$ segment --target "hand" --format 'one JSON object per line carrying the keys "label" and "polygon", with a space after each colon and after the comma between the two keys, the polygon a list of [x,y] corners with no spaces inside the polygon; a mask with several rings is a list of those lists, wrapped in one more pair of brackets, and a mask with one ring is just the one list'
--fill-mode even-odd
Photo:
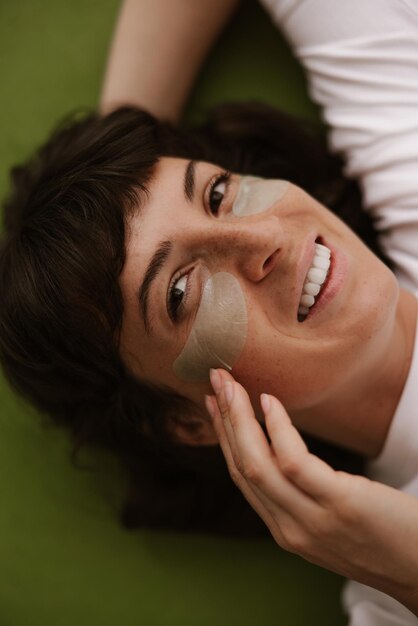
{"label": "hand", "polygon": [[260,398],[270,443],[256,419],[247,392],[225,370],[211,370],[211,380],[216,396],[206,396],[206,405],[211,416],[232,479],[255,510],[267,525],[274,539],[281,547],[331,571],[369,585],[393,596],[414,611],[418,611],[418,499],[363,477],[335,471],[323,461],[310,453],[279,400],[263,393]]}

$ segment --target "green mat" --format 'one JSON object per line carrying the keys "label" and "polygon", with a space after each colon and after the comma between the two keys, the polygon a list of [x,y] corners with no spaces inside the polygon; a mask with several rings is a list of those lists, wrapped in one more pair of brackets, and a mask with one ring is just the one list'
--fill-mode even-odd
{"label": "green mat", "polygon": [[[297,626],[337,626],[346,622],[339,605],[342,579],[286,553],[267,540],[220,539],[209,535],[189,535],[152,531],[125,532],[119,525],[117,514],[127,485],[114,459],[105,453],[84,453],[84,460],[94,469],[78,471],[69,464],[70,445],[64,432],[44,427],[42,418],[11,393],[4,381],[0,382],[0,626],[143,626]],[[47,135],[58,119],[76,107],[96,105],[108,46],[119,3],[115,0],[58,2],[21,0],[0,3],[0,65],[2,81],[0,104],[1,135],[0,152],[0,192],[3,197],[7,190],[7,172],[11,165],[25,158]],[[263,99],[315,120],[317,112],[306,96],[303,74],[259,5],[247,1],[223,35],[204,70],[186,112],[189,119],[199,119],[209,105],[227,99]]]}

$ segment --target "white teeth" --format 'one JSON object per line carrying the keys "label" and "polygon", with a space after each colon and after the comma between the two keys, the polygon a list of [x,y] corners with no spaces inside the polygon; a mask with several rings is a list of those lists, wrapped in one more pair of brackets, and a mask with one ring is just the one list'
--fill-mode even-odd
{"label": "white teeth", "polygon": [[315,243],[315,255],[323,257],[330,258],[331,253],[329,249],[325,246],[321,244],[317,243]]}
{"label": "white teeth", "polygon": [[315,300],[314,296],[303,294],[300,300],[300,305],[310,308],[315,302]]}
{"label": "white teeth", "polygon": [[309,295],[314,296],[318,295],[318,294],[320,290],[320,285],[314,283],[308,282],[304,285],[303,289],[303,293]]}
{"label": "white teeth", "polygon": [[315,304],[315,298],[319,293],[326,279],[331,262],[330,257],[332,252],[324,245],[315,243],[315,252],[311,267],[308,272],[306,277],[306,281],[303,287],[298,312],[298,320],[303,321],[308,313],[310,308]]}
{"label": "white teeth", "polygon": [[330,262],[329,258],[322,257],[318,256],[315,256],[313,260],[312,266],[315,268],[321,269],[327,271],[329,267],[330,263]]}
{"label": "white teeth", "polygon": [[316,284],[322,285],[325,280],[326,276],[326,271],[321,269],[316,268],[312,268],[308,271],[307,278],[310,282],[318,283]]}

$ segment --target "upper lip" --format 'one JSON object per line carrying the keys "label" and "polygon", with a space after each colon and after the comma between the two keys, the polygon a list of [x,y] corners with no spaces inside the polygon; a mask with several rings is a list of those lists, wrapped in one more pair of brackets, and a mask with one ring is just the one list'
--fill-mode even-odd
{"label": "upper lip", "polygon": [[296,270],[295,283],[296,287],[295,292],[295,298],[296,300],[294,309],[296,310],[295,316],[297,319],[297,314],[304,284],[307,273],[312,264],[315,252],[315,242],[318,235],[315,233],[310,233],[304,240],[301,246],[301,250],[299,255],[299,259],[297,263]]}

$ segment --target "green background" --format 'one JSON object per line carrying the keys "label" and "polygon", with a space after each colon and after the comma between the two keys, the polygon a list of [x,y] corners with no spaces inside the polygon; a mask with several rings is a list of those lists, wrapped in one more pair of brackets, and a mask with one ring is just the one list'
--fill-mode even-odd
{"label": "green background", "polygon": [[[339,605],[342,579],[280,550],[272,540],[222,539],[208,535],[189,535],[152,531],[127,532],[118,524],[118,512],[127,484],[114,459],[106,453],[84,452],[85,469],[75,469],[69,462],[70,445],[66,434],[44,424],[45,420],[13,394],[0,379],[0,626],[114,626],[117,622],[126,626],[214,626],[340,625],[346,622]],[[6,195],[8,170],[30,154],[62,116],[75,108],[96,106],[109,42],[118,8],[117,0],[57,1],[4,0],[0,5],[0,74],[2,82],[0,104],[0,194]],[[295,113],[317,119],[317,112],[306,96],[303,74],[261,8],[248,0],[225,31],[207,63],[192,96],[186,113],[187,119],[199,119],[210,104],[227,99],[261,99],[280,105]]]}

